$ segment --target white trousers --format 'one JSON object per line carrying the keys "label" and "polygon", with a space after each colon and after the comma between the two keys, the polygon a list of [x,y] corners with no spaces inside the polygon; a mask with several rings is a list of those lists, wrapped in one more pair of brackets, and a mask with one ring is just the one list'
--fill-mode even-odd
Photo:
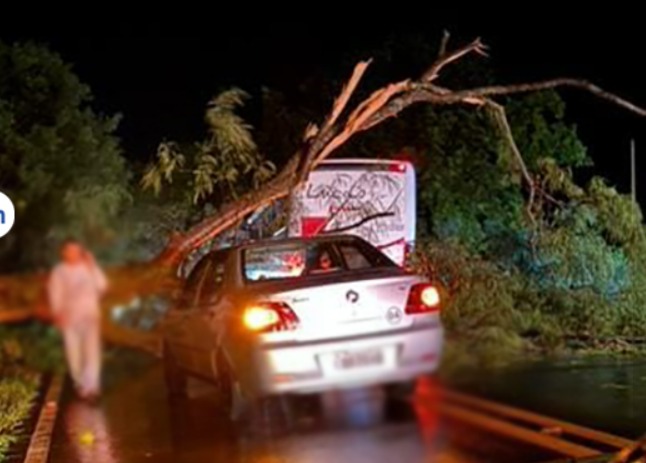
{"label": "white trousers", "polygon": [[70,374],[78,391],[82,393],[97,393],[100,391],[102,351],[100,327],[100,320],[91,320],[76,321],[71,323],[67,326],[63,327],[63,337],[67,362]]}

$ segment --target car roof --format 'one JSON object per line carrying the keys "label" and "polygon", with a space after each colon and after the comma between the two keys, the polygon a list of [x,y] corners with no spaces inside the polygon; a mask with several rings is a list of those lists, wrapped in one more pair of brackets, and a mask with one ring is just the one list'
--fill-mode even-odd
{"label": "car roof", "polygon": [[241,249],[253,247],[272,246],[279,246],[284,244],[301,243],[311,243],[337,241],[349,241],[364,242],[366,241],[354,235],[346,234],[327,234],[325,235],[319,235],[308,237],[296,237],[275,239],[265,239],[254,241],[250,241],[233,246],[229,249]]}

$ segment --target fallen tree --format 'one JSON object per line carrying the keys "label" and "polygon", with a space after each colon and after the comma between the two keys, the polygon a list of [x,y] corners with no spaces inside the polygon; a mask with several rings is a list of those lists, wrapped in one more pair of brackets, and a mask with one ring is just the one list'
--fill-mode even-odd
{"label": "fallen tree", "polygon": [[[442,72],[447,66],[456,64],[464,57],[471,54],[486,56],[486,48],[479,39],[455,50],[447,51],[448,34],[443,41],[437,58],[423,75],[416,79],[408,79],[390,84],[375,91],[352,107],[351,102],[362,79],[370,64],[369,60],[358,63],[334,102],[329,113],[320,124],[310,124],[305,131],[300,147],[274,177],[259,187],[224,205],[209,217],[185,232],[172,236],[164,250],[151,262],[109,269],[112,288],[106,300],[106,307],[129,302],[135,297],[156,294],[171,296],[180,283],[175,275],[177,267],[191,253],[233,227],[254,211],[284,197],[306,178],[309,172],[358,133],[367,131],[416,104],[427,104],[440,106],[457,105],[485,108],[490,111],[498,123],[501,135],[508,145],[514,160],[512,168],[520,175],[527,190],[527,217],[532,223],[537,199],[550,200],[528,169],[512,135],[504,107],[494,98],[560,87],[570,87],[583,90],[641,116],[646,116],[646,109],[637,106],[584,80],[564,78],[521,84],[487,86],[468,89],[452,89],[438,84]],[[37,308],[42,286],[42,274],[0,276],[0,322],[21,320],[32,316]]]}

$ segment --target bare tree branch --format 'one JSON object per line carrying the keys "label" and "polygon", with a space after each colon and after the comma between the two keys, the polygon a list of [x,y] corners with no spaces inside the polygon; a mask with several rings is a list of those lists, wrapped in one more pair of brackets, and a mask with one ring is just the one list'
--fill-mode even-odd
{"label": "bare tree branch", "polygon": [[328,144],[317,156],[317,163],[324,159],[336,149],[347,141],[351,136],[360,131],[365,130],[365,125],[376,112],[381,108],[395,95],[406,91],[408,87],[408,81],[404,81],[396,84],[391,84],[386,87],[375,92],[365,100],[352,112],[347,121],[343,130],[335,137]]}
{"label": "bare tree branch", "polygon": [[348,82],[343,88],[341,93],[337,98],[334,103],[332,112],[324,125],[324,128],[330,127],[337,122],[338,118],[345,108],[351,97],[354,93],[367,68],[371,64],[371,60],[359,62],[355,67],[352,75]]}
{"label": "bare tree branch", "polygon": [[444,30],[438,53],[438,58],[439,58],[443,57],[446,53],[448,47],[448,43],[450,39],[450,33],[446,30]]}
{"label": "bare tree branch", "polygon": [[[291,159],[279,174],[258,191],[247,194],[239,200],[225,206],[212,217],[207,219],[170,244],[161,259],[174,261],[193,249],[200,246],[239,221],[246,215],[256,209],[285,196],[305,178],[311,169],[348,141],[354,134],[370,129],[390,118],[396,116],[413,104],[422,103],[437,105],[451,105],[456,104],[483,105],[492,109],[529,190],[529,212],[536,196],[536,186],[514,141],[504,108],[490,98],[561,87],[579,88],[641,116],[646,116],[646,110],[585,80],[562,78],[523,84],[481,87],[463,90],[453,90],[437,86],[433,82],[445,67],[471,53],[486,56],[486,47],[478,38],[472,42],[451,52],[445,50],[418,81],[405,80],[379,89],[357,105],[343,121],[341,117],[371,61],[359,62],[349,80],[335,100],[330,114],[325,120],[320,131],[314,123],[309,125],[304,138],[304,145]],[[449,36],[445,34],[443,41],[445,49]]]}
{"label": "bare tree branch", "polygon": [[[308,125],[305,135],[304,140],[305,147],[300,151],[300,160],[297,172],[298,183],[303,182],[312,168],[315,161],[315,157],[320,150],[317,145],[321,144],[321,140],[325,140],[326,136],[334,134],[335,125],[338,119],[343,112],[356,89],[367,68],[370,64],[371,60],[360,62],[356,65],[350,78],[342,90],[340,94],[335,100],[330,114],[320,130],[313,124]],[[319,143],[315,143],[318,136]]]}
{"label": "bare tree branch", "polygon": [[[619,463],[642,462],[646,460],[646,435],[642,435],[639,439],[635,440],[632,444],[618,452],[610,461],[610,463]],[[639,458],[638,460],[634,458]]]}
{"label": "bare tree branch", "polygon": [[535,183],[527,167],[523,157],[515,141],[504,107],[492,100],[487,99],[485,103],[492,111],[496,120],[500,127],[503,135],[515,159],[522,176],[528,187],[529,191],[529,197],[526,210],[531,221],[535,227],[536,221],[533,215],[532,210],[534,203],[536,192],[536,188]]}
{"label": "bare tree branch", "polygon": [[487,100],[486,104],[492,111],[502,130],[504,136],[515,158],[524,180],[531,186],[533,182],[532,178],[527,168],[521,153],[517,145],[513,136],[512,130],[507,117],[506,112],[503,106],[491,100]]}
{"label": "bare tree branch", "polygon": [[453,62],[458,60],[468,54],[473,53],[483,56],[487,56],[487,47],[482,43],[479,37],[472,42],[449,53],[445,53],[436,60],[421,78],[422,82],[431,82],[437,78],[444,67]]}
{"label": "bare tree branch", "polygon": [[554,79],[529,83],[494,86],[487,86],[469,90],[456,91],[447,96],[446,103],[451,104],[463,99],[473,98],[503,96],[533,92],[561,87],[571,87],[587,91],[600,98],[636,114],[640,116],[646,116],[646,109],[635,104],[613,93],[606,91],[594,84],[585,80],[570,78],[557,78]]}
{"label": "bare tree branch", "polygon": [[380,218],[391,217],[395,215],[393,212],[378,212],[365,217],[354,223],[341,227],[331,230],[326,230],[321,232],[321,234],[331,234],[345,232],[357,228],[370,221],[375,220]]}

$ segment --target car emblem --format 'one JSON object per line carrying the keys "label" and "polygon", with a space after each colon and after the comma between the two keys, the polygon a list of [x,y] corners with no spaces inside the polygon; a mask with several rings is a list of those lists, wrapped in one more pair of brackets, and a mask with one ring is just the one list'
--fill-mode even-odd
{"label": "car emblem", "polygon": [[355,303],[358,301],[359,297],[358,293],[352,290],[351,290],[346,293],[346,299],[351,303]]}
{"label": "car emblem", "polygon": [[386,314],[386,318],[389,323],[394,324],[399,324],[402,319],[402,312],[399,308],[395,307],[390,307],[392,308],[389,308]]}

